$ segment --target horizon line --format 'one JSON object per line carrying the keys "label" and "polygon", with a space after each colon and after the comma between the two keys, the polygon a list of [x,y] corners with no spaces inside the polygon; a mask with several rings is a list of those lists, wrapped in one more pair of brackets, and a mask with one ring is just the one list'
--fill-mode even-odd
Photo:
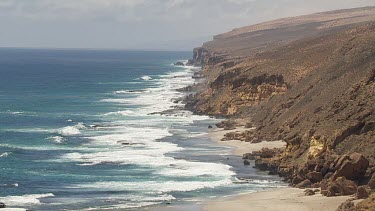
{"label": "horizon line", "polygon": [[193,47],[190,51],[188,50],[176,50],[156,49],[136,49],[108,48],[84,48],[64,47],[6,47],[0,46],[0,49],[5,49],[24,50],[75,50],[80,51],[78,50],[84,51],[82,50],[91,51],[130,51],[149,52],[191,52],[193,51]]}

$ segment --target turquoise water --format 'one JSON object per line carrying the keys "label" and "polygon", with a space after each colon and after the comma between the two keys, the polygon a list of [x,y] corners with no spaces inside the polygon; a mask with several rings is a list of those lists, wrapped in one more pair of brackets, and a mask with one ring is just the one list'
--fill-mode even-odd
{"label": "turquoise water", "polygon": [[[191,76],[196,69],[192,68],[172,66],[172,62],[182,61],[190,57],[190,52],[159,52],[72,50],[0,49],[0,200],[9,206],[41,210],[124,210],[168,203],[181,203],[234,193],[246,190],[253,191],[279,185],[273,178],[242,166],[239,158],[229,154],[230,149],[213,144],[206,136],[207,126],[218,121],[207,116],[197,116],[190,112],[177,109],[183,107],[182,103],[175,101],[185,95],[175,90],[196,82]],[[167,115],[158,113],[172,108],[177,110]],[[245,175],[250,179],[241,183],[237,178]]]}

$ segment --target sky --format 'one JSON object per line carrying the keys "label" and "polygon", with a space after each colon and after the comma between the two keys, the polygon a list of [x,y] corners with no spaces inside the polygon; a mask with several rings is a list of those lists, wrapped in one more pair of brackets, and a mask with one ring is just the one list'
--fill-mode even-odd
{"label": "sky", "polygon": [[0,47],[43,48],[77,48],[110,49],[164,50],[190,50],[194,47],[200,46],[204,42],[212,39],[213,35],[229,31],[234,28],[245,26],[278,18],[294,16],[337,9],[367,6],[375,6],[375,0],[0,0]]}

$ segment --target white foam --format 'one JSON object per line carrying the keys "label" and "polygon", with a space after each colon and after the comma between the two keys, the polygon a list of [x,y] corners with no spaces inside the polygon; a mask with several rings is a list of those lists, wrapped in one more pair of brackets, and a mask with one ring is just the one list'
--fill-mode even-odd
{"label": "white foam", "polygon": [[173,135],[166,129],[148,128],[127,128],[120,134],[111,134],[92,137],[87,138],[91,141],[86,145],[102,146],[104,150],[93,153],[71,153],[63,155],[62,159],[64,160],[81,162],[85,165],[93,165],[110,162],[124,164],[133,164],[158,166],[161,165],[167,165],[173,161],[173,158],[164,156],[166,153],[179,151],[183,149],[172,143],[155,141],[158,139]]}
{"label": "white foam", "polygon": [[52,129],[38,128],[23,128],[21,129],[6,129],[6,131],[16,132],[27,133],[51,133],[56,132]]}
{"label": "white foam", "polygon": [[6,152],[1,154],[0,153],[0,158],[4,158],[9,156],[11,153],[12,152]]}
{"label": "white foam", "polygon": [[81,134],[80,129],[85,129],[86,127],[82,124],[84,123],[78,123],[77,125],[73,126],[68,126],[63,128],[59,130],[58,131],[59,134],[64,136],[68,136],[77,135]]}
{"label": "white foam", "polygon": [[20,116],[21,115],[32,116],[36,116],[36,112],[24,111],[14,111],[9,110],[1,112],[0,113],[4,113],[14,115]]}
{"label": "white foam", "polygon": [[155,173],[158,174],[166,176],[175,176],[183,177],[206,176],[218,176],[227,177],[235,175],[235,173],[231,170],[231,166],[216,163],[200,162],[191,162],[183,160],[179,160],[179,161],[175,163],[172,166],[174,167],[169,167],[165,169],[161,169]]}
{"label": "white foam", "polygon": [[51,140],[56,143],[62,143],[64,140],[65,139],[61,136],[53,136],[48,138],[50,140]]}
{"label": "white foam", "polygon": [[[89,141],[83,146],[95,148],[97,151],[78,152],[70,153],[61,156],[59,161],[66,162],[77,162],[81,165],[95,165],[109,163],[124,165],[133,165],[145,167],[151,167],[151,177],[165,176],[168,181],[122,182],[117,181],[82,184],[72,187],[104,190],[140,192],[142,197],[132,203],[126,202],[113,208],[127,208],[144,206],[150,203],[159,203],[161,199],[154,201],[145,199],[144,193],[152,195],[173,192],[191,191],[206,188],[213,188],[233,184],[231,179],[235,174],[229,165],[217,163],[183,160],[175,158],[172,154],[186,150],[176,144],[159,140],[172,135],[176,125],[188,125],[196,121],[209,119],[209,116],[198,116],[189,111],[175,109],[176,105],[183,107],[183,103],[178,104],[173,101],[186,95],[176,90],[192,84],[194,80],[190,69],[182,69],[178,72],[172,72],[154,79],[145,75],[141,80],[152,80],[155,86],[142,91],[114,90],[113,98],[101,99],[102,102],[114,103],[121,107],[125,105],[132,105],[132,110],[115,111],[104,114],[103,117],[111,116],[111,124],[106,125],[106,129],[99,134],[84,137]],[[174,110],[160,115],[153,115],[170,109]],[[199,181],[185,181],[189,178],[200,178]],[[117,116],[131,116],[136,118],[114,118]],[[131,98],[120,95],[129,93],[133,94]],[[197,133],[193,136],[201,135]],[[186,130],[182,132],[189,133]]]}
{"label": "white foam", "polygon": [[135,182],[99,182],[87,184],[81,184],[71,187],[74,188],[83,188],[103,190],[129,191],[137,191],[145,193],[155,193],[160,194],[172,192],[184,192],[202,189],[207,188],[213,188],[221,186],[233,184],[230,179],[221,179],[223,180],[209,181],[171,181],[161,182],[157,181]]}
{"label": "white foam", "polygon": [[148,76],[144,76],[140,77],[140,79],[145,80],[145,81],[152,80],[152,77]]}
{"label": "white foam", "polygon": [[133,112],[135,111],[127,110],[123,110],[125,111],[110,112],[105,114],[105,116],[117,115],[124,116],[128,116],[135,113]]}
{"label": "white foam", "polygon": [[8,206],[22,206],[39,205],[41,204],[40,199],[55,196],[51,193],[47,193],[49,194],[35,194],[19,196],[12,196],[0,197],[0,201],[4,203]]}
{"label": "white foam", "polygon": [[64,136],[76,135],[80,134],[80,130],[73,126],[68,126],[63,128],[59,131],[59,135],[60,134]]}

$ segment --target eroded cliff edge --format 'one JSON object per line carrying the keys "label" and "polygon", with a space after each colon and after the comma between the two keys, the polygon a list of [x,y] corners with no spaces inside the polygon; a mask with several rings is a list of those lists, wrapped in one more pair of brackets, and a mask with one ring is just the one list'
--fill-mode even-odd
{"label": "eroded cliff edge", "polygon": [[194,49],[194,57],[188,63],[202,66],[202,75],[207,79],[199,87],[197,94],[189,97],[187,106],[199,113],[224,116],[230,119],[244,118],[248,124],[257,128],[254,132],[248,131],[241,135],[243,141],[250,142],[284,140],[287,144],[286,149],[276,150],[264,156],[260,153],[256,155],[245,155],[245,158],[256,158],[256,167],[284,177],[292,184],[299,187],[322,187],[322,193],[328,196],[356,194],[360,199],[373,192],[375,181],[375,43],[375,7],[362,8],[336,11],[292,18],[288,18],[242,28],[214,37],[213,41],[206,43],[201,47]]}

